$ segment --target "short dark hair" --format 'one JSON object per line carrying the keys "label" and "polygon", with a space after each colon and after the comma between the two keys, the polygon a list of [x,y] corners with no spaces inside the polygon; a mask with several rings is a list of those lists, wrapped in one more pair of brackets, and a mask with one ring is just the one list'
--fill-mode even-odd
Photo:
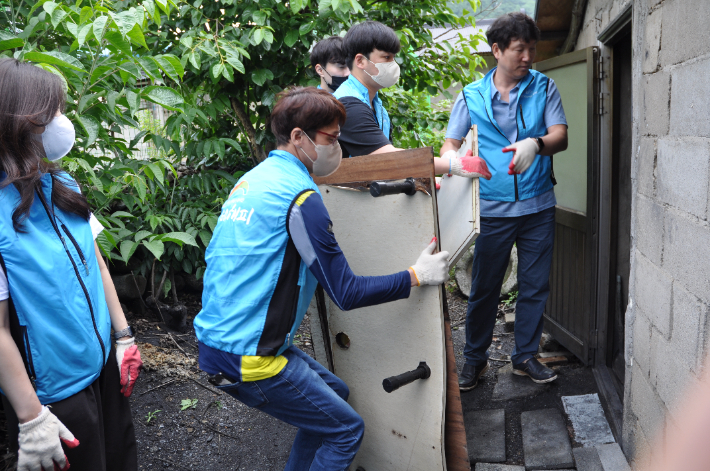
{"label": "short dark hair", "polygon": [[394,54],[398,53],[401,48],[400,42],[393,29],[379,22],[373,21],[365,21],[350,28],[346,34],[343,41],[343,50],[346,56],[347,66],[352,69],[355,56],[360,53],[369,59],[370,54],[375,49]]}
{"label": "short dark hair", "polygon": [[345,123],[346,113],[345,106],[327,91],[313,87],[294,87],[281,92],[278,96],[278,100],[271,114],[271,129],[277,140],[277,145],[283,145],[289,143],[291,131],[295,128],[299,128],[308,134],[311,139],[315,139],[315,131],[332,124],[337,120],[341,126]]}
{"label": "short dark hair", "polygon": [[523,42],[539,41],[540,37],[540,31],[535,22],[531,17],[521,12],[512,12],[501,16],[495,20],[486,33],[489,45],[492,47],[496,42],[501,51],[507,49],[512,41],[517,39]]}
{"label": "short dark hair", "polygon": [[343,40],[340,36],[331,36],[318,42],[313,48],[310,54],[310,61],[313,68],[319,64],[324,67],[329,63],[345,65],[346,61],[346,58],[342,48]]}

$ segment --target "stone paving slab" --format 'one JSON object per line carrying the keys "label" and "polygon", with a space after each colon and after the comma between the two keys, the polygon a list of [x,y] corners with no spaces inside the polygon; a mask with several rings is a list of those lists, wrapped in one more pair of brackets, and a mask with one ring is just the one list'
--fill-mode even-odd
{"label": "stone paving slab", "polygon": [[525,471],[525,466],[508,465],[501,464],[483,463],[476,463],[475,467],[475,471]]}
{"label": "stone paving slab", "polygon": [[616,442],[607,421],[601,404],[597,394],[586,394],[588,395],[568,396],[564,396],[561,398],[565,410],[572,424],[575,435],[575,440],[585,447]]}
{"label": "stone paving slab", "polygon": [[577,471],[604,471],[601,461],[597,452],[596,448],[592,447],[586,448],[577,448],[573,449],[574,458],[575,460]]}
{"label": "stone paving slab", "polygon": [[550,387],[550,384],[538,384],[533,382],[529,377],[514,375],[512,366],[510,363],[497,371],[497,381],[493,391],[492,401],[505,401],[524,398],[537,395]]}
{"label": "stone paving slab", "polygon": [[542,409],[538,410],[522,412],[521,418],[524,459],[526,470],[545,470],[570,468],[574,467],[574,463],[571,446],[566,426],[561,413],[556,409]]}
{"label": "stone paving slab", "polygon": [[612,444],[602,445],[598,445],[595,447],[603,467],[603,471],[632,471],[626,460],[626,458],[617,442]]}
{"label": "stone paving slab", "polygon": [[505,426],[505,409],[496,409],[490,410],[469,411],[464,414],[469,460],[473,463],[481,462],[490,463],[501,463],[506,461]]}

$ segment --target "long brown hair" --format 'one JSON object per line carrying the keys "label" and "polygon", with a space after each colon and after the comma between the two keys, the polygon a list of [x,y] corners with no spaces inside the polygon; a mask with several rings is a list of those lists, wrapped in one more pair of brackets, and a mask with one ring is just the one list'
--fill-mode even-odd
{"label": "long brown hair", "polygon": [[67,178],[56,178],[62,171],[58,165],[45,161],[42,141],[33,136],[33,128],[47,126],[54,118],[57,111],[65,112],[65,93],[60,78],[36,66],[9,58],[0,58],[0,171],[5,171],[6,177],[0,184],[0,189],[13,184],[20,194],[20,201],[12,215],[13,226],[16,231],[22,231],[23,222],[28,216],[37,191],[41,191],[40,177],[49,172],[53,178],[52,200],[54,205],[67,212],[73,213],[88,220],[90,215],[90,208],[85,196],[73,190],[63,183]]}

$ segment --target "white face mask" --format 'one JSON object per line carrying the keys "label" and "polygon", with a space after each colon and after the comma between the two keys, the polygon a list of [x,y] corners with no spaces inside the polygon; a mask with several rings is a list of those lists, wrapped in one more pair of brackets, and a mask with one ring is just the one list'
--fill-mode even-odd
{"label": "white face mask", "polygon": [[378,63],[374,63],[368,59],[369,62],[373,63],[379,72],[378,75],[372,75],[365,71],[374,81],[384,88],[388,88],[396,84],[400,76],[400,66],[394,61]]}
{"label": "white face mask", "polygon": [[75,130],[73,124],[65,115],[55,117],[45,128],[45,131],[41,134],[41,138],[47,159],[51,161],[56,161],[67,155],[73,147],[75,140]]}
{"label": "white face mask", "polygon": [[338,141],[336,140],[334,144],[328,145],[323,145],[315,144],[305,132],[303,133],[315,147],[317,158],[315,161],[308,155],[302,147],[300,148],[312,163],[313,165],[313,175],[320,177],[325,177],[334,173],[338,168],[342,160],[342,150]]}

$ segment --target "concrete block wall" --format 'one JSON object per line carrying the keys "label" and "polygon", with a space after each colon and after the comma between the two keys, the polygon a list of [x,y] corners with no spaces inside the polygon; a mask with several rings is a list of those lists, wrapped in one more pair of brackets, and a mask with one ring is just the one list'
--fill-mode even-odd
{"label": "concrete block wall", "polygon": [[[633,0],[633,82],[632,239],[630,291],[626,322],[626,376],[622,446],[628,458],[632,459],[653,450],[653,442],[674,427],[674,416],[687,388],[710,364],[705,359],[710,351],[710,155],[710,31],[710,5],[707,0]],[[576,50],[600,45],[596,38],[621,12],[629,0],[589,0]]]}

